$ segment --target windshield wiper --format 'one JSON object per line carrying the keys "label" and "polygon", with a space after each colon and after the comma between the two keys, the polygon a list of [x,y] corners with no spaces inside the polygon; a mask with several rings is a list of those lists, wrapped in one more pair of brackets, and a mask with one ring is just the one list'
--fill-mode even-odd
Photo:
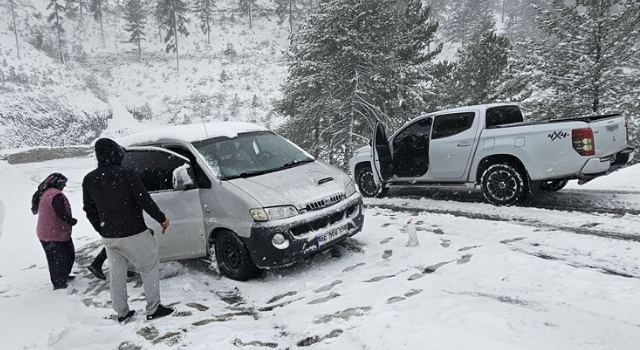
{"label": "windshield wiper", "polygon": [[281,167],[277,168],[278,170],[283,169],[294,167],[305,163],[313,162],[316,160],[312,159],[308,158],[309,159],[301,160],[302,161],[295,160],[288,162],[282,165]]}
{"label": "windshield wiper", "polygon": [[243,178],[255,176],[264,174],[273,171],[271,170],[261,170],[259,171],[248,171],[240,173],[236,175],[226,177],[225,180],[233,179],[238,178]]}

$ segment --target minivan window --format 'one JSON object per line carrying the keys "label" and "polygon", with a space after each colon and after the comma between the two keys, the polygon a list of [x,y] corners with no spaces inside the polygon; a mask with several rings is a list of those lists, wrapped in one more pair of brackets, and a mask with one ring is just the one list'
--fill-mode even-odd
{"label": "minivan window", "polygon": [[139,150],[132,150],[126,152],[122,165],[123,166],[135,169],[139,175],[145,188],[150,192],[173,190],[173,185],[172,181],[173,175],[173,171],[188,162],[186,160],[168,153],[159,151]]}
{"label": "minivan window", "polygon": [[222,180],[240,177],[247,177],[259,175],[295,166],[300,164],[315,161],[312,157],[289,141],[274,133],[267,131],[243,133],[234,138],[224,137],[217,137],[192,143],[202,157]]}

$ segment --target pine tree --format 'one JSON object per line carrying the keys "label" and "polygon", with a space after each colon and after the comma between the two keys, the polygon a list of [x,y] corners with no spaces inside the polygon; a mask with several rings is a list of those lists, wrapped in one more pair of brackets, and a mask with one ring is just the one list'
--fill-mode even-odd
{"label": "pine tree", "polygon": [[52,29],[56,30],[58,41],[58,47],[62,63],[66,65],[66,62],[64,54],[62,34],[65,32],[62,26],[62,19],[61,14],[67,11],[62,5],[58,4],[58,0],[51,0],[47,7],[47,10],[51,9],[52,11],[47,20],[47,22],[52,23]]}
{"label": "pine tree", "polygon": [[318,11],[313,11],[292,36],[289,59],[289,76],[282,88],[285,97],[277,103],[276,109],[288,119],[281,132],[314,154],[345,167],[356,144],[363,144],[370,136],[376,121],[383,121],[390,127],[399,125],[423,110],[426,103],[423,98],[423,88],[429,62],[439,51],[425,52],[438,26],[428,22],[429,9],[422,6],[420,0],[412,0],[403,12],[395,0],[328,0],[320,3]]}
{"label": "pine tree", "polygon": [[101,42],[102,48],[106,47],[106,43],[104,34],[103,23],[103,8],[106,3],[106,0],[91,0],[90,6],[90,10],[92,11],[94,15],[94,19],[100,23]]}
{"label": "pine tree", "polygon": [[505,23],[506,35],[514,45],[519,47],[528,41],[543,39],[546,35],[538,26],[536,19],[539,14],[538,8],[547,8],[547,0],[511,0],[506,3],[505,9],[506,13]]}
{"label": "pine tree", "polygon": [[549,35],[546,39],[529,46],[539,61],[538,69],[544,73],[539,86],[545,94],[544,104],[539,106],[542,116],[548,118],[586,114],[596,114],[638,107],[638,88],[640,84],[640,58],[636,47],[640,39],[640,3],[636,0],[577,0],[571,3],[566,3],[561,0],[551,0],[548,9],[540,9],[540,28]]}
{"label": "pine tree", "polygon": [[162,14],[162,8],[161,6],[162,0],[155,0],[155,5],[153,7],[153,15],[158,25],[159,34],[159,38],[161,43],[163,42],[162,33],[162,27],[163,23]]}
{"label": "pine tree", "polygon": [[84,14],[85,12],[88,8],[87,0],[77,0],[80,19],[79,24],[81,27],[84,23]]}
{"label": "pine tree", "polygon": [[506,37],[499,36],[493,31],[488,31],[483,34],[478,41],[467,44],[458,51],[458,61],[453,63],[445,62],[439,64],[435,72],[436,77],[432,88],[434,105],[436,109],[456,107],[460,106],[524,100],[530,93],[527,87],[530,80],[524,68],[524,62],[516,53]]}
{"label": "pine tree", "polygon": [[186,36],[190,35],[185,25],[189,21],[185,18],[188,8],[186,2],[179,0],[160,0],[159,4],[162,23],[167,29],[167,33],[164,39],[166,45],[165,50],[167,53],[172,52],[176,54],[177,71],[179,76],[179,47],[178,34],[180,33]]}
{"label": "pine tree", "polygon": [[195,0],[195,6],[194,11],[197,15],[201,23],[200,27],[203,33],[207,35],[207,43],[210,44],[211,27],[211,23],[214,9],[215,5],[214,0]]}
{"label": "pine tree", "polygon": [[495,24],[493,17],[493,12],[491,8],[491,0],[457,0],[450,6],[450,20],[445,22],[445,32],[450,40],[465,44],[477,40],[485,32],[494,28]]}
{"label": "pine tree", "polygon": [[141,60],[141,41],[144,41],[146,21],[146,11],[141,0],[127,0],[125,4],[125,10],[124,17],[127,23],[124,29],[131,34],[130,35],[128,42],[136,45],[138,49],[139,61]]}

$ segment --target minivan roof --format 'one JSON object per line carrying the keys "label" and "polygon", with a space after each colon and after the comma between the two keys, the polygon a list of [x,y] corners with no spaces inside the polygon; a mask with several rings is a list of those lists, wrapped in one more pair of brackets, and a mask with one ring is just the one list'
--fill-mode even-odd
{"label": "minivan roof", "polygon": [[124,147],[157,143],[166,140],[177,140],[190,143],[210,138],[219,137],[227,137],[231,138],[235,137],[240,133],[255,131],[264,131],[269,129],[256,124],[240,122],[210,122],[205,124],[201,123],[164,127],[130,135],[119,138],[116,141]]}

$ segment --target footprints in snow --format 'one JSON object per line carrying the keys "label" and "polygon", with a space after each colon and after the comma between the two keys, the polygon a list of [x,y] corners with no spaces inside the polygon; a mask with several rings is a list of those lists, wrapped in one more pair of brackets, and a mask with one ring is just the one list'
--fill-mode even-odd
{"label": "footprints in snow", "polygon": [[408,292],[403,295],[405,296],[398,296],[390,298],[387,300],[387,304],[391,304],[399,302],[407,299],[408,298],[418,294],[422,292],[422,290],[417,290],[413,289]]}

